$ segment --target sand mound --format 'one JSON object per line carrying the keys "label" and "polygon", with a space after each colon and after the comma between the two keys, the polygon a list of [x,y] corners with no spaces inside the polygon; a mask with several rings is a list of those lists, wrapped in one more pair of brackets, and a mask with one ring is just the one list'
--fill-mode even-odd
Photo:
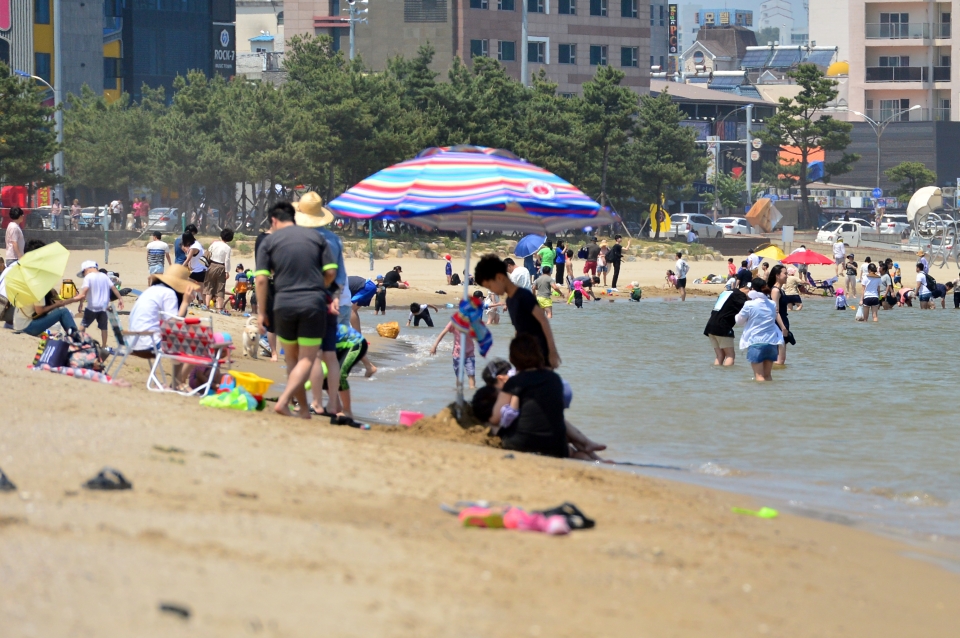
{"label": "sand mound", "polygon": [[451,404],[438,413],[419,420],[407,428],[394,428],[392,431],[432,438],[494,447],[500,447],[500,438],[488,435],[489,427],[481,423],[474,417],[469,404],[465,405],[462,423],[458,423],[455,417],[455,404]]}

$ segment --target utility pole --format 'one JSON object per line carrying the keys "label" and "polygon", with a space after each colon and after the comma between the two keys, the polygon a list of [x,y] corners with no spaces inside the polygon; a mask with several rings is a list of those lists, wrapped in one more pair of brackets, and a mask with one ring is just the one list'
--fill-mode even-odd
{"label": "utility pole", "polygon": [[754,105],[749,103],[746,107],[746,164],[745,174],[747,201],[748,208],[752,203],[752,157],[753,151],[752,147],[751,132]]}
{"label": "utility pole", "polygon": [[369,9],[365,7],[361,9],[357,4],[365,5],[369,5],[369,0],[347,0],[348,7],[343,10],[348,12],[349,34],[349,60],[355,59],[355,32],[357,23],[368,23],[367,17],[358,17],[369,13]]}
{"label": "utility pole", "polygon": [[54,80],[55,119],[57,134],[58,151],[54,160],[54,169],[59,178],[55,190],[56,196],[63,206],[64,200],[63,195],[64,157],[62,148],[63,142],[63,115],[62,110],[63,80],[63,66],[61,40],[62,36],[62,21],[61,0],[53,0],[54,40],[54,55],[55,61]]}
{"label": "utility pole", "polygon": [[520,0],[522,4],[521,45],[521,82],[524,87],[529,87],[528,66],[528,0]]}

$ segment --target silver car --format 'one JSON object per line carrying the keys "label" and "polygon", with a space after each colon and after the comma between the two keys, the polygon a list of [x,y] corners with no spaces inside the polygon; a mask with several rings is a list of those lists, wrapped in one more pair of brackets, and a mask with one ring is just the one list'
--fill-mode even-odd
{"label": "silver car", "polygon": [[152,208],[148,214],[148,230],[156,230],[169,233],[181,231],[181,215],[179,209],[175,208]]}
{"label": "silver car", "polygon": [[748,235],[755,234],[753,227],[745,218],[739,217],[725,217],[717,220],[716,224],[721,228],[724,235]]}
{"label": "silver car", "polygon": [[693,231],[699,238],[721,238],[723,235],[723,229],[712,221],[709,217],[701,214],[680,213],[670,216],[671,226],[670,236],[685,237],[688,231]]}

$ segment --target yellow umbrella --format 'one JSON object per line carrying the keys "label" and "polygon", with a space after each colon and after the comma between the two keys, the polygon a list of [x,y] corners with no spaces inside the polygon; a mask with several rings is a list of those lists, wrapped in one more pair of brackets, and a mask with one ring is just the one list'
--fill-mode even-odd
{"label": "yellow umbrella", "polygon": [[58,241],[25,254],[19,261],[16,268],[5,278],[7,297],[14,305],[22,309],[34,304],[43,299],[47,293],[59,284],[63,276],[70,253]]}
{"label": "yellow umbrella", "polygon": [[756,255],[762,258],[778,261],[785,259],[787,255],[775,245],[771,245],[767,247],[755,252]]}

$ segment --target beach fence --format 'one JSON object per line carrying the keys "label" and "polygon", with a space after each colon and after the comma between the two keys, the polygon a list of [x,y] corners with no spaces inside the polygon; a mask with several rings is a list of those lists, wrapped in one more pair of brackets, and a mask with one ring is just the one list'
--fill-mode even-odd
{"label": "beach fence", "polygon": [[[42,240],[46,243],[59,242],[69,250],[102,250],[104,246],[104,233],[103,229],[89,230],[39,230],[24,228],[23,233],[26,242],[36,239]],[[139,231],[109,231],[109,239],[111,247],[118,247],[138,238],[143,234]],[[5,248],[5,238],[0,234],[0,241]]]}

